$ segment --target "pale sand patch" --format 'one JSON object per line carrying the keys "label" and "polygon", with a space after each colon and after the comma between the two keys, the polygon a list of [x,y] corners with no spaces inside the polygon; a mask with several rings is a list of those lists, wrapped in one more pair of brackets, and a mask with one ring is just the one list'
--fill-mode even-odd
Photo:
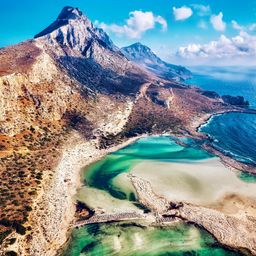
{"label": "pale sand patch", "polygon": [[118,253],[121,249],[122,248],[120,240],[118,236],[114,236],[113,239],[113,247],[116,253]]}
{"label": "pale sand patch", "polygon": [[237,177],[236,173],[231,171],[222,164],[218,158],[212,158],[207,160],[184,163],[173,163],[167,162],[145,161],[138,163],[131,171],[132,174],[147,180],[151,183],[154,191],[171,201],[183,201],[205,206],[214,203],[229,194],[233,194],[255,198],[256,184],[245,183]]}
{"label": "pale sand patch", "polygon": [[242,218],[247,218],[247,216],[256,216],[256,198],[248,197],[242,196],[244,195],[232,194],[228,194],[230,195],[226,195],[215,203],[211,205],[211,207],[224,213]]}
{"label": "pale sand patch", "polygon": [[143,212],[140,210],[131,202],[127,200],[122,200],[112,197],[108,192],[94,188],[91,188],[86,186],[81,188],[78,192],[76,196],[76,198],[83,202],[84,202],[92,209],[104,209],[107,213],[128,212]]}
{"label": "pale sand patch", "polygon": [[132,192],[135,196],[136,195],[136,191],[135,191],[134,187],[130,181],[131,180],[127,178],[127,173],[122,173],[118,175],[112,180],[112,186],[118,190],[120,190],[126,194],[126,195],[128,199],[130,195]]}

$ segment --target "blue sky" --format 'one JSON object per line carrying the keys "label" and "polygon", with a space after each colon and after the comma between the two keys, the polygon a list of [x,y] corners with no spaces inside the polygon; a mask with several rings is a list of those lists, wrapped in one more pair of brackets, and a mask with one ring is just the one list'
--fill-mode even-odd
{"label": "blue sky", "polygon": [[[225,52],[221,52],[221,48],[229,52],[232,57],[236,48],[240,51],[237,57],[251,53],[254,49],[247,49],[243,40],[248,40],[247,44],[256,44],[256,0],[157,0],[90,0],[46,0],[42,1],[28,0],[0,0],[0,45],[1,47],[16,43],[31,38],[54,20],[62,8],[67,5],[78,7],[94,22],[106,29],[115,43],[119,46],[127,45],[139,41],[149,46],[157,53],[165,59],[174,61],[191,62],[199,58],[211,59],[213,54],[217,53],[220,59],[224,56],[226,58]],[[217,45],[215,50],[212,50],[212,41],[216,41]],[[151,23],[147,24],[151,18]],[[182,45],[185,49],[181,49]]]}

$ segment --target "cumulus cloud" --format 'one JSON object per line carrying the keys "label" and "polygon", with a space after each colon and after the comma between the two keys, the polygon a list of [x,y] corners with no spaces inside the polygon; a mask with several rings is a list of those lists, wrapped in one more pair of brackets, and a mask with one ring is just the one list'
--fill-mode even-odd
{"label": "cumulus cloud", "polygon": [[256,30],[256,23],[252,23],[254,24],[249,25],[249,30],[252,31]]}
{"label": "cumulus cloud", "polygon": [[179,21],[181,20],[185,20],[192,16],[193,12],[192,9],[186,6],[184,6],[179,8],[173,7],[173,14],[175,18],[175,20]]}
{"label": "cumulus cloud", "polygon": [[200,20],[198,24],[198,27],[202,29],[207,29],[208,27],[207,23],[203,20]]}
{"label": "cumulus cloud", "polygon": [[245,29],[245,28],[237,23],[235,20],[232,20],[231,24],[232,22],[232,27],[236,30],[240,30],[238,31],[243,30]]}
{"label": "cumulus cloud", "polygon": [[201,59],[210,60],[233,60],[237,59],[241,60],[256,57],[256,36],[251,35],[243,31],[241,31],[237,36],[230,38],[226,37],[225,35],[221,35],[217,41],[212,41],[206,44],[189,44],[188,46],[179,48],[176,54],[179,57],[184,59],[197,60]]}
{"label": "cumulus cloud", "polygon": [[248,31],[246,32],[255,31],[256,29],[256,23],[254,23],[247,25],[240,25],[237,21],[233,20],[231,22],[233,29],[241,31]]}
{"label": "cumulus cloud", "polygon": [[214,29],[218,31],[224,31],[226,28],[226,24],[223,20],[223,13],[221,12],[217,15],[212,15],[210,19],[210,21]]}
{"label": "cumulus cloud", "polygon": [[129,17],[126,21],[124,25],[112,24],[109,25],[105,23],[101,23],[97,21],[95,23],[96,26],[100,27],[106,31],[108,32],[112,32],[119,36],[125,36],[129,38],[136,39],[140,38],[144,32],[155,28],[156,24],[160,25],[164,32],[167,28],[167,22],[164,18],[160,16],[156,16],[151,12],[147,12],[139,11],[135,10],[135,11],[129,13]]}
{"label": "cumulus cloud", "polygon": [[196,9],[196,11],[199,16],[207,16],[211,14],[211,9],[209,5],[205,6],[207,5],[195,4],[190,5],[192,6],[195,11]]}

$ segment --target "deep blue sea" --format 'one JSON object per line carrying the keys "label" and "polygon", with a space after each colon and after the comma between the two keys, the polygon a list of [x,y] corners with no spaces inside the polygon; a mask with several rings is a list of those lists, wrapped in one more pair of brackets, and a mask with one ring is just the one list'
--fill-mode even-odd
{"label": "deep blue sea", "polygon": [[192,67],[188,68],[193,72],[193,78],[187,81],[187,83],[196,85],[206,90],[211,90],[216,92],[222,95],[230,95],[235,96],[240,95],[250,102],[252,108],[256,108],[256,67],[221,67]]}
{"label": "deep blue sea", "polygon": [[[200,131],[209,134],[214,141],[213,146],[217,149],[225,153],[242,162],[256,164],[256,115],[252,114],[234,113],[227,113],[229,114],[218,115],[211,118],[207,124],[201,127]],[[240,95],[250,102],[250,107],[256,109],[256,68],[234,67],[194,67],[190,69],[194,75],[192,79],[186,82],[188,83],[196,85],[206,90],[210,90],[215,91],[221,95],[229,94],[230,95]]]}

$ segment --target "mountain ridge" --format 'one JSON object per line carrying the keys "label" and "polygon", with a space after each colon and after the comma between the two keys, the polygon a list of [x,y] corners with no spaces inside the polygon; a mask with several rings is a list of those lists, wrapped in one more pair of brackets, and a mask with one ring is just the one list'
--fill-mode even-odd
{"label": "mountain ridge", "polygon": [[[106,93],[121,92],[134,93],[138,88],[139,84],[144,81],[149,80],[157,80],[157,77],[138,66],[126,58],[120,50],[112,41],[108,35],[101,29],[95,28],[91,21],[76,8],[68,7],[64,7],[61,13],[53,23],[35,37],[34,41],[52,55],[68,73],[91,90],[97,89]],[[134,84],[134,88],[130,86],[121,86],[125,83]],[[90,71],[97,69],[97,76]]]}
{"label": "mountain ridge", "polygon": [[174,64],[170,64],[164,61],[155,54],[148,46],[144,45],[139,42],[133,44],[132,45],[121,48],[121,50],[127,58],[128,58],[138,64],[142,65],[147,69],[152,72],[156,75],[164,79],[170,79],[174,80],[179,81],[185,80],[191,78],[192,74],[189,70],[184,67],[175,65]]}

